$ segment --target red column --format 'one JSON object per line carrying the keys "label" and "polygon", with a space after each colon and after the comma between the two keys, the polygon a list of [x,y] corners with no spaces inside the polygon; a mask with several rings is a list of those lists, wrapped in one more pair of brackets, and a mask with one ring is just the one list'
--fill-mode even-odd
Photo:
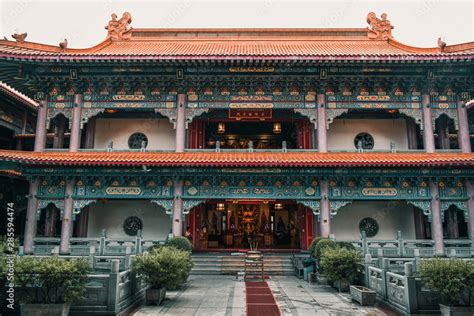
{"label": "red column", "polygon": [[326,120],[327,120],[326,116],[325,99],[325,94],[318,94],[317,97],[318,124],[318,151],[322,153],[326,153],[328,151],[327,138]]}
{"label": "red column", "polygon": [[36,130],[35,139],[34,151],[37,152],[43,152],[45,148],[46,142],[46,130],[47,110],[47,100],[39,102],[37,118]]}
{"label": "red column", "polygon": [[31,180],[30,182],[29,195],[27,207],[26,219],[24,239],[24,252],[27,254],[33,254],[33,240],[36,234],[37,222],[36,218],[37,204],[37,200],[36,196],[39,184],[39,180]]}
{"label": "red column", "polygon": [[425,151],[428,153],[435,153],[435,145],[433,129],[432,120],[432,114],[430,102],[430,96],[426,94],[422,96],[422,105],[423,117],[424,131],[423,129]]}
{"label": "red column", "polygon": [[185,148],[186,128],[185,122],[186,108],[186,95],[184,94],[180,94],[178,95],[177,106],[176,131],[176,152],[183,152]]}
{"label": "red column", "polygon": [[81,119],[82,99],[82,95],[78,94],[75,95],[73,114],[71,130],[70,142],[69,151],[72,152],[77,152],[80,146],[81,136]]}
{"label": "red column", "polygon": [[458,140],[460,148],[461,149],[463,153],[470,153],[471,151],[471,147],[468,122],[467,111],[464,101],[458,101],[457,105],[458,107],[458,121],[459,129],[458,134],[459,140]]}

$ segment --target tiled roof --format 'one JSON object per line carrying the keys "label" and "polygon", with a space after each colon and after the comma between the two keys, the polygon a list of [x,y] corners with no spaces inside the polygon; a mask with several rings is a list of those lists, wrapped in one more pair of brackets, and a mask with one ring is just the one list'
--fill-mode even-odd
{"label": "tiled roof", "polygon": [[31,165],[39,164],[71,166],[138,166],[187,167],[209,166],[232,167],[317,167],[321,168],[338,167],[474,167],[474,154],[464,153],[369,153],[350,153],[346,152],[330,153],[304,152],[188,152],[181,153],[169,152],[79,152],[75,153],[63,152],[46,152],[42,153],[17,151],[0,151],[0,161],[11,161]]}
{"label": "tiled roof", "polygon": [[13,98],[25,105],[35,110],[37,109],[38,103],[20,92],[6,84],[0,81],[0,94],[5,94],[12,98]]}
{"label": "tiled roof", "polygon": [[100,59],[120,59],[125,57],[135,59],[147,59],[151,58],[168,59],[237,59],[241,58],[270,59],[281,59],[290,58],[327,60],[338,59],[403,59],[459,59],[472,58],[474,54],[474,42],[455,45],[448,45],[442,51],[437,48],[421,48],[405,45],[393,39],[381,40],[368,39],[367,29],[360,29],[133,29],[131,38],[126,40],[114,40],[108,38],[94,47],[83,49],[76,49],[68,48],[63,50],[57,46],[46,45],[29,42],[17,42],[0,40],[0,57],[39,59],[63,59],[67,60]]}

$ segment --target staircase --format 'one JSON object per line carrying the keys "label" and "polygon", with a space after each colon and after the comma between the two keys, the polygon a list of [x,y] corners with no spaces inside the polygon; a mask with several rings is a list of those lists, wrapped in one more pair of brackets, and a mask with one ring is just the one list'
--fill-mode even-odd
{"label": "staircase", "polygon": [[[215,253],[209,252],[207,253],[193,253],[192,258],[194,266],[190,274],[199,275],[236,275],[238,271],[245,271],[245,253],[240,253],[240,255],[231,255],[231,253]],[[294,275],[295,273],[294,266],[291,260],[291,253],[264,253],[263,262],[264,260],[265,274],[268,275]]]}

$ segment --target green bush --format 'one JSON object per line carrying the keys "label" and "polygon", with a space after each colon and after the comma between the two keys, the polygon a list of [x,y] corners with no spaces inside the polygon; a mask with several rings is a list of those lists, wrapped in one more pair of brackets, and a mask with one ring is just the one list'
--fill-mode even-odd
{"label": "green bush", "polygon": [[13,249],[10,248],[11,244],[8,241],[7,237],[5,236],[1,236],[0,239],[0,254],[13,254],[17,252],[18,252],[19,247],[19,243],[18,239],[14,239],[13,242]]}
{"label": "green bush", "polygon": [[86,291],[87,274],[91,272],[90,262],[85,258],[68,260],[53,256],[44,258],[32,257],[17,257],[15,265],[15,282],[19,290],[20,301],[26,303],[33,303],[56,304],[72,302],[81,298],[85,295]]}
{"label": "green bush", "polygon": [[355,246],[351,243],[350,242],[338,241],[337,243],[336,241],[337,247],[349,249],[347,250],[356,250]]}
{"label": "green bush", "polygon": [[312,257],[315,257],[315,249],[317,244],[320,240],[327,239],[326,237],[315,237],[317,238],[313,239],[310,245],[309,250],[311,254]]}
{"label": "green bush", "polygon": [[320,264],[329,280],[336,282],[353,282],[358,276],[361,271],[362,255],[357,251],[339,247],[333,248],[327,247],[323,250]]}
{"label": "green bush", "polygon": [[164,247],[158,248],[149,253],[139,255],[134,262],[132,268],[133,271],[144,276],[148,284],[149,284],[154,288],[164,288],[172,290],[177,288],[186,281],[193,266],[190,252],[171,247],[166,246]]}
{"label": "green bush", "polygon": [[439,292],[447,299],[450,306],[459,305],[464,306],[462,305],[469,306],[471,298],[470,295],[474,288],[474,262],[460,259],[447,259],[435,258],[422,261],[420,267],[420,275],[424,282],[426,287]]}
{"label": "green bush", "polygon": [[317,243],[315,246],[314,255],[313,255],[319,263],[322,253],[322,251],[327,248],[331,248],[332,249],[336,248],[337,245],[336,242],[330,239],[326,238],[321,238]]}
{"label": "green bush", "polygon": [[190,241],[186,238],[181,236],[177,236],[175,237],[174,237],[168,241],[167,240],[166,246],[170,246],[179,249],[190,252],[192,252],[192,245]]}

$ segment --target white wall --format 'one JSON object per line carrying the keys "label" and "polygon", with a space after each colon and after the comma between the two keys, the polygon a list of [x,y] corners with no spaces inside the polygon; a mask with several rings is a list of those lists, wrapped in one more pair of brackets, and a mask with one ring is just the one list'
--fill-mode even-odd
{"label": "white wall", "polygon": [[360,238],[359,224],[362,219],[366,217],[372,217],[378,222],[379,228],[379,233],[371,239],[380,240],[395,239],[398,230],[400,230],[404,239],[415,239],[415,231],[413,207],[402,201],[356,201],[351,204],[339,209],[338,214],[331,219],[331,234],[335,235],[337,239],[345,240],[347,239],[352,240]]}
{"label": "white wall", "polygon": [[128,201],[124,200],[109,200],[104,204],[100,202],[90,205],[88,224],[88,237],[100,237],[102,229],[106,229],[108,238],[132,238],[123,231],[123,224],[126,218],[130,216],[137,216],[143,221],[143,228],[142,232],[145,239],[150,239],[165,240],[170,230],[171,226],[170,216],[166,214],[163,208],[148,201],[130,200]]}
{"label": "white wall", "polygon": [[94,148],[106,149],[109,142],[113,140],[113,149],[129,149],[128,144],[128,140],[131,135],[136,132],[144,133],[148,139],[148,144],[147,149],[152,150],[175,150],[175,131],[171,123],[166,119],[97,119],[96,124]]}
{"label": "white wall", "polygon": [[390,149],[390,141],[394,141],[397,150],[408,150],[408,143],[406,123],[404,119],[398,119],[394,120],[390,119],[336,119],[333,123],[329,125],[328,136],[328,150],[356,150],[354,143],[354,139],[357,134],[365,132],[373,136],[374,140],[374,150],[383,150]]}

